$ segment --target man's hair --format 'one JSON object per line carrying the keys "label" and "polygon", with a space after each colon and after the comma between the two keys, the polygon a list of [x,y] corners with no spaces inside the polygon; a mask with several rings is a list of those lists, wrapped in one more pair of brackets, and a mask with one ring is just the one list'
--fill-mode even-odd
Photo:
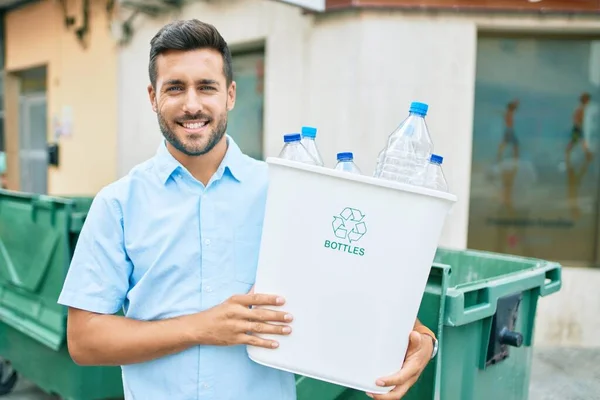
{"label": "man's hair", "polygon": [[590,93],[585,92],[581,94],[580,99],[581,102],[588,101],[592,98],[591,97]]}
{"label": "man's hair", "polygon": [[233,80],[231,53],[226,42],[215,27],[210,24],[202,22],[196,19],[175,21],[168,24],[161,28],[153,38],[150,43],[151,44],[149,66],[149,75],[152,86],[155,87],[157,78],[157,73],[156,60],[159,55],[169,50],[178,50],[185,51],[201,49],[213,49],[217,51],[222,55],[223,61],[223,72],[226,78],[227,86],[229,86]]}

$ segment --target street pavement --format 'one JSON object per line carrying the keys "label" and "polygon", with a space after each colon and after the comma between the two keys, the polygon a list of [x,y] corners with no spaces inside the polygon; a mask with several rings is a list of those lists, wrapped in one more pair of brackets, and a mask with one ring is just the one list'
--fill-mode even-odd
{"label": "street pavement", "polygon": [[532,373],[530,387],[530,400],[600,400],[600,348],[589,349],[585,348],[564,348],[550,348],[534,349],[534,358],[532,366]]}
{"label": "street pavement", "polygon": [[[534,355],[529,396],[529,400],[600,400],[600,349],[570,348],[535,348]],[[23,380],[20,380],[14,393],[6,396],[0,396],[1,400],[58,400],[57,398],[43,393],[32,384]],[[506,400],[524,400],[522,399],[502,399]]]}

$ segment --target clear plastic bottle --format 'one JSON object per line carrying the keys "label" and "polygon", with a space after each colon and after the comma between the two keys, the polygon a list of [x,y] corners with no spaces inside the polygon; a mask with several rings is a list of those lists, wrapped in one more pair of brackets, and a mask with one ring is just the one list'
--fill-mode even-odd
{"label": "clear plastic bottle", "polygon": [[316,139],[317,129],[313,127],[303,126],[301,130],[302,139],[302,143],[308,152],[313,158],[319,166],[323,166],[324,164],[323,160],[318,149],[316,145]]}
{"label": "clear plastic bottle", "polygon": [[390,135],[383,155],[383,159],[375,173],[375,177],[419,186],[423,185],[428,163],[433,149],[433,144],[425,120],[428,109],[428,104],[412,101],[408,116]]}
{"label": "clear plastic bottle", "polygon": [[317,165],[316,161],[311,157],[306,148],[302,145],[301,140],[301,135],[298,133],[291,134],[286,134],[283,136],[284,140],[284,145],[279,155],[279,158],[294,161],[300,162],[313,165]]}
{"label": "clear plastic bottle", "polygon": [[375,171],[373,175],[375,177],[379,177],[382,169],[383,164],[385,157],[385,153],[387,148],[390,144],[395,138],[392,133],[388,138],[388,142],[387,146],[382,149],[378,155],[377,160]]}
{"label": "clear plastic bottle", "polygon": [[432,153],[427,169],[424,186],[435,190],[447,192],[448,190],[448,185],[444,174],[442,169],[443,157]]}
{"label": "clear plastic bottle", "polygon": [[342,152],[337,154],[337,164],[334,169],[336,170],[348,172],[356,174],[362,174],[360,170],[354,162],[353,159],[353,153],[349,152]]}
{"label": "clear plastic bottle", "polygon": [[373,176],[375,177],[379,177],[381,172],[382,167],[385,156],[385,152],[386,148],[383,148],[378,155],[375,170]]}

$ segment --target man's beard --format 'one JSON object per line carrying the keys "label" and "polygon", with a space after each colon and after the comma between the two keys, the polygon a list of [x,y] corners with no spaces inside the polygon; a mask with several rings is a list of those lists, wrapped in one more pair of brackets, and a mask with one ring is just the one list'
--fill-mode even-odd
{"label": "man's beard", "polygon": [[[227,127],[227,112],[224,112],[219,118],[217,126],[210,132],[208,141],[205,146],[192,145],[188,145],[179,139],[173,130],[169,126],[160,112],[158,112],[157,115],[160,129],[164,137],[175,149],[188,156],[200,156],[209,152],[218,144],[225,134]],[[187,116],[178,122],[182,123],[188,120],[212,119],[201,113],[195,115]]]}

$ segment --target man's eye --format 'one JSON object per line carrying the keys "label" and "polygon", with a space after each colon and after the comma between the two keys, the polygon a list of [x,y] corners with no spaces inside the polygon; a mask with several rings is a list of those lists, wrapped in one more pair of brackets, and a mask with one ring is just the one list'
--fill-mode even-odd
{"label": "man's eye", "polygon": [[183,90],[183,88],[179,86],[173,86],[168,88],[167,87],[167,91],[178,91]]}
{"label": "man's eye", "polygon": [[210,91],[215,90],[215,88],[211,86],[201,86],[200,89],[202,90],[206,90]]}

